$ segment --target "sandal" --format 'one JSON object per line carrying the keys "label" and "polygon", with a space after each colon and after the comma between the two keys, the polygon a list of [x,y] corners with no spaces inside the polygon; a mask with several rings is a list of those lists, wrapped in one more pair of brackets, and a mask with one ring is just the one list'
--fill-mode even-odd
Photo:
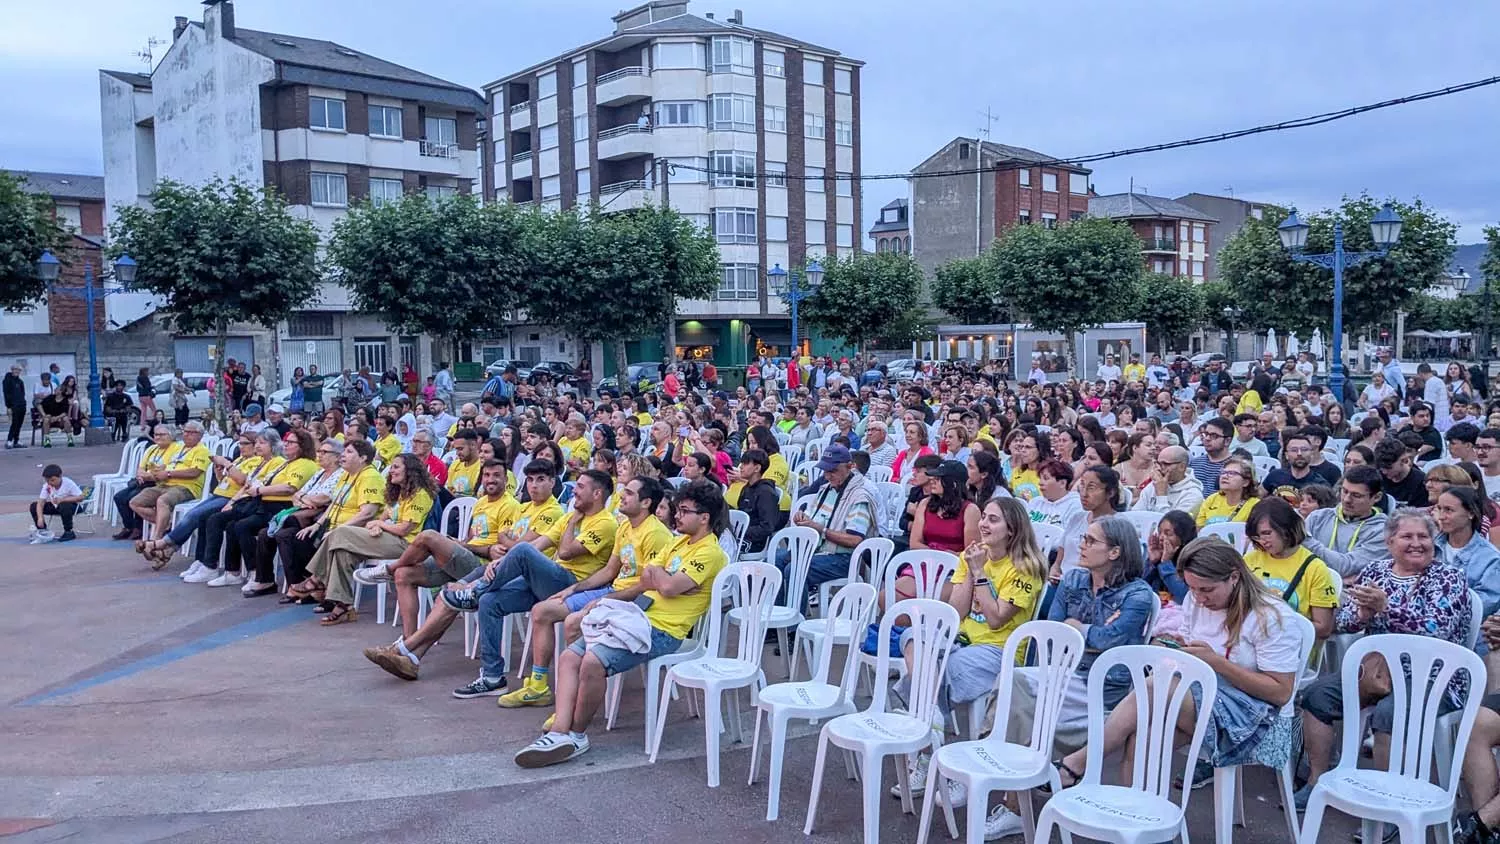
{"label": "sandal", "polygon": [[311,595],[322,592],[326,586],[315,579],[311,577],[303,581],[288,588],[288,594],[294,594],[300,596]]}
{"label": "sandal", "polygon": [[323,626],[332,626],[355,622],[358,614],[357,609],[340,604],[335,604],[333,610],[318,622]]}
{"label": "sandal", "polygon": [[141,539],[139,539],[134,542],[134,551],[139,555],[145,555],[148,549],[153,546],[153,542]]}

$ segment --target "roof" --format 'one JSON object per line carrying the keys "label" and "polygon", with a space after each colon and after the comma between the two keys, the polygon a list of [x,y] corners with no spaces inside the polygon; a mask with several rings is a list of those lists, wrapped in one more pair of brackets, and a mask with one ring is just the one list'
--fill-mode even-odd
{"label": "roof", "polygon": [[36,171],[6,171],[24,181],[23,187],[31,193],[47,195],[56,198],[101,201],[105,199],[104,177],[100,176]]}
{"label": "roof", "polygon": [[390,62],[331,41],[259,31],[236,27],[232,40],[237,44],[281,64],[453,90],[479,97],[477,92],[464,86]]}
{"label": "roof", "polygon": [[1184,203],[1166,198],[1137,193],[1123,193],[1089,197],[1089,214],[1093,216],[1120,219],[1143,218],[1165,218],[1198,220],[1208,222],[1218,222],[1218,220]]}
{"label": "roof", "polygon": [[852,65],[862,66],[864,62],[844,56],[839,51],[774,32],[690,14],[682,14],[633,27],[566,51],[556,57],[540,62],[490,82],[484,87],[488,89],[514,78],[529,75],[538,69],[556,63],[560,58],[599,48],[618,39],[679,35],[700,35],[704,36],[742,34],[750,37],[782,43],[800,50],[836,57]]}
{"label": "roof", "polygon": [[[872,235],[888,232],[907,232],[910,228],[910,222],[906,213],[908,202],[906,198],[898,198],[881,207],[882,212],[895,209],[901,211],[898,220],[887,222],[878,218],[876,223],[867,232]],[[880,216],[884,216],[883,212]]]}
{"label": "roof", "polygon": [[886,210],[895,208],[899,208],[903,209],[907,207],[909,201],[905,198],[897,198],[888,203],[881,208],[881,210]]}
{"label": "roof", "polygon": [[127,71],[110,70],[106,69],[100,72],[125,83],[129,84],[136,88],[147,89],[151,89],[151,80],[150,75]]}
{"label": "roof", "polygon": [[976,144],[980,146],[985,156],[997,163],[1011,162],[1055,166],[1060,169],[1087,174],[1093,172],[1088,168],[1062,161],[1055,157],[1027,148],[959,136],[953,139],[914,168],[912,172],[921,172],[953,146],[959,143]]}
{"label": "roof", "polygon": [[1470,280],[1467,288],[1461,292],[1477,294],[1483,291],[1484,276],[1482,265],[1487,253],[1487,244],[1483,243],[1457,245],[1448,267],[1448,273],[1456,275],[1460,269],[1469,274]]}

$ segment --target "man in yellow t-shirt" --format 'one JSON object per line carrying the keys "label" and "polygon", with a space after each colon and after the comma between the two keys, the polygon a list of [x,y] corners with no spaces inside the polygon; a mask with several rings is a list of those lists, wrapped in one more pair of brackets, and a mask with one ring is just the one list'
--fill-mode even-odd
{"label": "man in yellow t-shirt", "polygon": [[[201,443],[204,433],[202,425],[194,420],[183,425],[182,441],[163,450],[159,467],[151,470],[149,478],[156,485],[138,492],[129,502],[130,509],[144,522],[152,522],[156,537],[164,537],[170,528],[171,516],[176,505],[198,498],[201,494],[211,465],[211,451]],[[127,538],[141,539],[140,532]]]}
{"label": "man in yellow t-shirt", "polygon": [[531,608],[532,673],[521,689],[502,696],[498,705],[508,708],[551,705],[552,699],[548,677],[555,645],[554,624],[565,620],[565,634],[570,641],[580,634],[581,619],[587,609],[604,597],[628,602],[646,590],[639,582],[645,561],[652,559],[673,541],[673,533],[653,514],[666,492],[661,483],[649,477],[637,477],[617,489],[621,520],[616,531],[613,552],[603,567]]}
{"label": "man in yellow t-shirt", "polygon": [[469,428],[457,432],[452,440],[452,447],[455,453],[454,462],[448,466],[448,475],[445,486],[455,497],[475,496],[481,486],[481,461],[479,451],[479,439],[477,433]]}
{"label": "man in yellow t-shirt", "polygon": [[554,713],[547,733],[517,753],[514,760],[522,767],[533,768],[556,764],[573,758],[589,750],[587,729],[603,696],[605,679],[678,650],[687,634],[710,607],[715,579],[728,562],[714,529],[725,525],[726,507],[719,486],[705,479],[688,484],[679,494],[675,525],[682,535],[643,568],[639,584],[646,589],[639,600],[651,602],[644,612],[651,628],[651,643],[648,652],[640,653],[600,644],[586,645],[580,637],[564,652],[557,668],[559,675],[570,677],[575,682],[559,684]]}

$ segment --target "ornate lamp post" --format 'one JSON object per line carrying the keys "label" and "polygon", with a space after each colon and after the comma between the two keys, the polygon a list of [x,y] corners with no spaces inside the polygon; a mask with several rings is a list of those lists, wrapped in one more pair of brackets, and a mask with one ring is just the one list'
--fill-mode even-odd
{"label": "ornate lamp post", "polygon": [[794,360],[798,359],[800,350],[798,329],[799,313],[799,303],[816,291],[823,278],[824,270],[820,263],[815,260],[807,264],[804,270],[793,270],[789,272],[776,264],[766,273],[770,290],[788,304],[790,310],[792,351],[790,357]]}

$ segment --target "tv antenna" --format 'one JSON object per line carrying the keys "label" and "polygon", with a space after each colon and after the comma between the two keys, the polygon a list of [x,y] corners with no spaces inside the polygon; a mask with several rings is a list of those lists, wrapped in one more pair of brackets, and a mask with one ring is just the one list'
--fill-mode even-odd
{"label": "tv antenna", "polygon": [[154,68],[154,49],[159,46],[166,44],[165,40],[153,36],[148,38],[146,45],[143,49],[134,53],[135,56],[147,65],[148,69]]}
{"label": "tv antenna", "polygon": [[987,140],[991,138],[991,132],[993,123],[999,119],[999,116],[993,114],[988,106],[983,112],[977,112],[985,118],[985,125],[977,131],[983,138]]}

